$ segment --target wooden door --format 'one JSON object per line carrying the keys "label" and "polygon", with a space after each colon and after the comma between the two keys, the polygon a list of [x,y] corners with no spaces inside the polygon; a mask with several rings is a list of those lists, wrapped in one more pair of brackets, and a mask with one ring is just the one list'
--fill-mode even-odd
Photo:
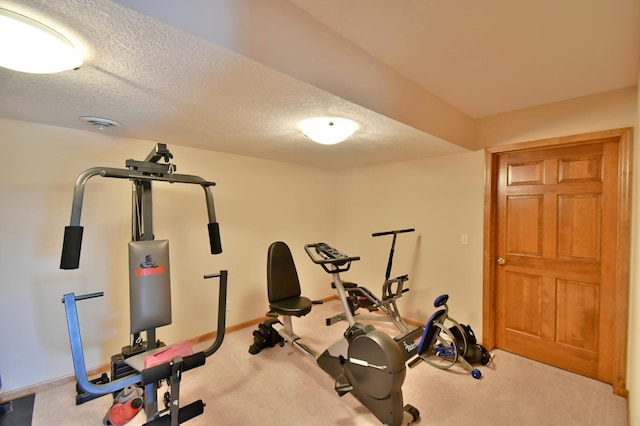
{"label": "wooden door", "polygon": [[554,366],[610,383],[619,382],[620,356],[624,357],[616,347],[619,343],[620,309],[624,309],[625,333],[626,323],[626,299],[621,301],[620,274],[624,275],[620,250],[627,250],[620,232],[629,222],[620,212],[623,175],[619,137],[603,137],[564,146],[546,146],[496,153],[494,161],[494,230],[491,260],[493,273],[493,337],[495,346]]}

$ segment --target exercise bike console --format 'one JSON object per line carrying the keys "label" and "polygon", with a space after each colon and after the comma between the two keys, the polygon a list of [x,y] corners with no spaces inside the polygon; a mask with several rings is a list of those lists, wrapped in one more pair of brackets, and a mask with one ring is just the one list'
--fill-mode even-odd
{"label": "exercise bike console", "polygon": [[318,243],[305,245],[305,250],[313,262],[322,266],[327,273],[344,272],[350,270],[351,262],[360,260],[360,257],[351,257],[341,252],[325,243],[322,242]]}

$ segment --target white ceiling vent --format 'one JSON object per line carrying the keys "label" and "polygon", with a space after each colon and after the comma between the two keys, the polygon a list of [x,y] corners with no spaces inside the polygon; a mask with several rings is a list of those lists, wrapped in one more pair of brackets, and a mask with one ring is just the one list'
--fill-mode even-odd
{"label": "white ceiling vent", "polygon": [[116,121],[104,118],[89,116],[82,116],[78,119],[85,121],[101,130],[108,129],[108,128],[120,126],[120,123]]}

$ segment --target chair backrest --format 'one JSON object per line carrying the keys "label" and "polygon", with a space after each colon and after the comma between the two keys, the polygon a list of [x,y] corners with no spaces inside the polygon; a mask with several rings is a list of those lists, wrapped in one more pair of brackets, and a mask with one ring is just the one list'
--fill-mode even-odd
{"label": "chair backrest", "polygon": [[290,249],[286,243],[279,241],[271,244],[268,250],[267,273],[268,295],[269,303],[274,303],[283,300],[296,297],[300,297],[301,291],[298,275]]}

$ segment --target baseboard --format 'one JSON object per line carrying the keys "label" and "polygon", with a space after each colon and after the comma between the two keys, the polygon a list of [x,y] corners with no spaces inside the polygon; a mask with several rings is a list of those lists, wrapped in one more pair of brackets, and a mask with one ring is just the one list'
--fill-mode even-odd
{"label": "baseboard", "polygon": [[[0,393],[0,403],[10,401],[25,396],[46,390],[75,381],[75,374],[54,379],[11,391]],[[249,327],[252,327],[266,320],[266,316],[244,322],[225,328],[225,333],[229,333]],[[87,376],[92,377],[99,376],[103,373],[111,373],[111,363],[107,363],[87,370]],[[214,340],[218,332],[211,332],[186,340],[191,344],[197,344],[209,340]],[[321,299],[324,302],[339,299],[335,294],[331,296]]]}
{"label": "baseboard", "polygon": [[402,319],[409,325],[417,327],[425,327],[425,324],[423,320],[423,322],[419,322],[411,319],[405,318]]}
{"label": "baseboard", "polygon": [[68,383],[76,378],[73,375],[68,377],[63,377],[51,380],[15,390],[6,392],[0,393],[0,403],[8,402],[13,400],[58,386]]}
{"label": "baseboard", "polygon": [[[0,403],[11,401],[28,395],[43,391],[75,381],[75,375],[70,375],[39,383],[11,391],[0,393]],[[251,320],[225,328],[225,333],[230,333],[245,328],[254,326],[266,320],[266,316]],[[87,370],[87,376],[92,377],[99,376],[103,373],[111,373],[111,367],[110,362]],[[186,340],[191,344],[195,344],[215,339],[217,332],[212,332]]]}

